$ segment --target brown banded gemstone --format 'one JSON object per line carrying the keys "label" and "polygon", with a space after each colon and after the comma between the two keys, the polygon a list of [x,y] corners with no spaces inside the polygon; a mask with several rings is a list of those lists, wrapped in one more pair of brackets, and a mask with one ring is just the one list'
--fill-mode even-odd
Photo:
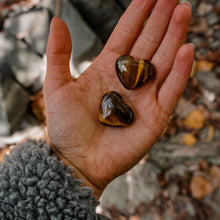
{"label": "brown banded gemstone", "polygon": [[118,58],[116,62],[116,71],[119,78],[121,82],[127,90],[128,89],[134,89],[142,85],[142,84],[147,82],[152,76],[155,72],[155,69],[153,65],[149,61],[142,59],[137,60],[131,56],[129,55],[123,55]]}
{"label": "brown banded gemstone", "polygon": [[124,103],[122,97],[118,93],[113,91],[109,91],[104,95],[102,100],[101,103],[99,111],[99,121],[104,124],[106,125],[113,126],[127,126],[132,122],[133,118],[133,114],[132,110],[129,106]]}

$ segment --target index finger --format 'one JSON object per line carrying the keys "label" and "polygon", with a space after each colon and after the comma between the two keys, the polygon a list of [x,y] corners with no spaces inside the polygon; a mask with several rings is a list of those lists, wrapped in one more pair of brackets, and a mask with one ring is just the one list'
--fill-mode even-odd
{"label": "index finger", "polygon": [[119,21],[117,25],[109,39],[104,49],[104,51],[106,50],[116,52],[119,54],[127,54],[130,50],[143,27],[144,23],[150,12],[153,6],[154,6],[155,0],[133,0],[132,2]]}

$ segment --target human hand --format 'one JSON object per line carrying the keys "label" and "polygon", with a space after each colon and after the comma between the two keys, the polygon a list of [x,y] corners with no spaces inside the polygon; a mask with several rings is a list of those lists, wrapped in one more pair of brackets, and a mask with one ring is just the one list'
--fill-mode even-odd
{"label": "human hand", "polygon": [[[47,49],[47,71],[44,88],[48,133],[51,146],[60,159],[73,168],[73,172],[79,178],[83,180],[83,184],[93,188],[95,196],[99,197],[108,183],[134,166],[150,149],[156,141],[165,127],[166,123],[185,87],[190,74],[193,60],[194,50],[191,44],[182,45],[191,19],[191,8],[189,4],[178,4],[178,0],[159,0],[142,30],[143,25],[154,5],[155,0],[133,0],[131,4],[120,20],[102,52],[88,69],[78,79],[72,79],[69,67],[69,61],[71,53],[71,39],[66,25],[58,17],[52,20]],[[136,58],[150,60],[156,68],[156,74],[148,83],[134,90],[126,90],[121,83],[116,75],[115,68],[115,63],[118,57],[128,53]],[[101,124],[98,120],[99,108],[103,95],[108,91],[115,91],[122,95],[123,99],[134,111],[134,121],[127,127],[111,127]]]}

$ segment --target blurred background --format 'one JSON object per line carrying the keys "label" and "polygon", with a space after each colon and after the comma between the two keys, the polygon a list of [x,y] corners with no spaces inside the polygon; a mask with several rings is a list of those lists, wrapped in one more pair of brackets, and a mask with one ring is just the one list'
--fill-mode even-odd
{"label": "blurred background", "polygon": [[[174,112],[166,129],[160,139],[150,152],[140,163],[129,172],[113,181],[104,192],[98,211],[116,220],[220,220],[220,214],[220,79],[220,0],[190,0],[193,10],[193,16],[188,34],[185,42],[192,42],[195,46],[195,56],[193,68],[187,87]],[[42,89],[46,68],[45,52],[51,18],[56,15],[65,21],[69,27],[72,38],[73,51],[70,64],[73,77],[78,77],[91,63],[102,49],[120,17],[131,2],[130,0],[28,0],[24,1],[16,0],[0,0],[0,160],[4,160],[2,156],[17,144],[22,142],[29,138],[44,139],[46,135],[46,127]]]}

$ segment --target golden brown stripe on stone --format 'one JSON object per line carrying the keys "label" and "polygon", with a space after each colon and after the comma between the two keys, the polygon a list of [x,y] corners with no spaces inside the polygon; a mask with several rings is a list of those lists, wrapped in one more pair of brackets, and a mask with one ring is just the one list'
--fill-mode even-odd
{"label": "golden brown stripe on stone", "polygon": [[148,81],[154,73],[155,71],[154,67],[149,61],[141,59],[139,60],[134,59],[132,56],[128,55],[123,55],[118,58],[116,62],[116,71],[119,78],[124,87],[128,89],[134,89],[140,86]]}

